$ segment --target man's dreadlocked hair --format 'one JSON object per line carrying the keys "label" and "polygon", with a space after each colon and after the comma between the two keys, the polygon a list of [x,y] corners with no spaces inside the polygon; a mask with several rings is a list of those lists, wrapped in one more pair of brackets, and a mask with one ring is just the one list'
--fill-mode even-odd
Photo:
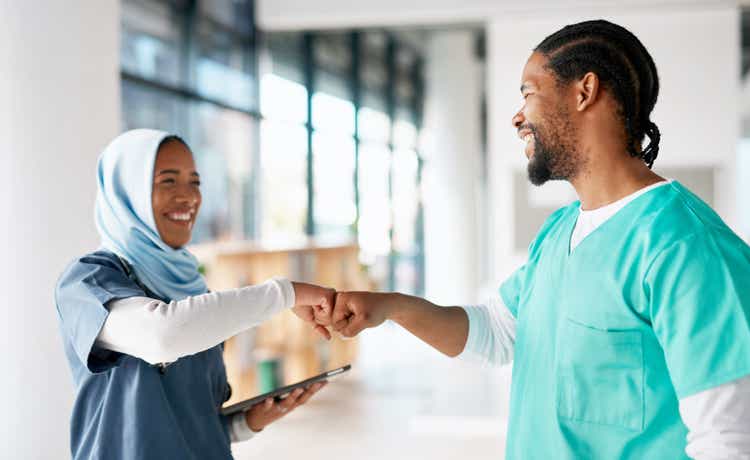
{"label": "man's dreadlocked hair", "polygon": [[[655,63],[646,49],[637,37],[623,27],[604,20],[593,20],[567,26],[544,39],[535,49],[549,59],[547,66],[555,75],[559,83],[567,83],[590,72],[596,73],[602,85],[610,90],[620,106],[620,114],[625,126],[627,148],[631,156],[640,158],[651,168],[659,152],[660,130],[649,118],[656,102],[659,90],[659,81]],[[645,135],[651,140],[646,148],[641,149]]]}

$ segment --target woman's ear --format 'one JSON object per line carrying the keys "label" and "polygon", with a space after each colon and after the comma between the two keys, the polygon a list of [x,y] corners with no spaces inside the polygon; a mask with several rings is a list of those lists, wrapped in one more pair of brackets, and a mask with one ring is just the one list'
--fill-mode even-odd
{"label": "woman's ear", "polygon": [[594,104],[598,98],[600,86],[598,77],[594,72],[589,72],[582,76],[575,85],[576,97],[576,108],[579,112],[584,111]]}

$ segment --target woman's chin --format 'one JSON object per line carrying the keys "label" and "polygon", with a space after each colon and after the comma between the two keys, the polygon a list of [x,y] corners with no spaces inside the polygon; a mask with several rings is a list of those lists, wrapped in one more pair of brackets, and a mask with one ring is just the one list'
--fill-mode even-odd
{"label": "woman's chin", "polygon": [[166,244],[174,249],[179,249],[187,245],[190,241],[192,236],[191,231],[186,234],[179,234],[160,235],[162,239]]}

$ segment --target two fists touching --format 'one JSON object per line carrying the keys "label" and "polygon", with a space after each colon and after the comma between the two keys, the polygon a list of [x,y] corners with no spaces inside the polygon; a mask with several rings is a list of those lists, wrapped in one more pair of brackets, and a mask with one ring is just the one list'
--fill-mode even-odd
{"label": "two fists touching", "polygon": [[[469,325],[467,313],[460,307],[441,307],[421,298],[395,293],[353,292],[337,292],[333,289],[310,284],[292,282],[295,293],[295,303],[293,310],[297,316],[312,326],[314,330],[327,339],[331,339],[331,330],[347,337],[354,337],[364,329],[375,327],[390,319],[439,351],[449,356],[456,356],[464,349],[468,336]],[[321,386],[314,386],[303,392],[298,392],[280,403],[275,403],[271,400],[259,404],[247,412],[247,423],[253,430],[257,431],[307,400],[313,394],[319,390]]]}
{"label": "two fists touching", "polygon": [[355,336],[364,329],[378,326],[392,315],[393,306],[389,294],[366,292],[337,292],[333,289],[310,284],[293,282],[296,298],[293,310],[297,316],[311,325],[315,331],[325,338],[330,339],[332,330],[346,337],[351,337]]}
{"label": "two fists touching", "polygon": [[[376,307],[368,305],[363,309],[361,300],[350,302],[346,296],[349,294],[338,293],[332,289],[310,284],[292,282],[295,294],[295,303],[293,310],[296,315],[311,325],[315,331],[327,339],[332,338],[329,328],[333,328],[334,318],[338,318],[338,323],[342,329],[334,329],[344,334],[350,333],[351,337],[365,327],[374,326],[370,310],[380,310]],[[319,382],[305,389],[298,389],[279,402],[275,402],[273,398],[269,398],[262,402],[255,405],[245,413],[245,421],[252,431],[257,432],[263,430],[266,426],[283,417],[307,401],[324,386],[326,382]],[[363,299],[371,297],[369,293],[358,293]],[[361,320],[367,318],[366,322]]]}
{"label": "two fists touching", "polygon": [[469,322],[467,312],[461,306],[440,306],[418,297],[395,293],[355,292],[336,292],[335,290],[305,283],[292,283],[296,294],[294,311],[299,317],[307,322],[320,334],[327,339],[331,339],[331,329],[345,337],[354,337],[364,329],[378,326],[388,319],[392,320],[411,333],[445,355],[453,357],[459,355],[465,347],[469,331]]}

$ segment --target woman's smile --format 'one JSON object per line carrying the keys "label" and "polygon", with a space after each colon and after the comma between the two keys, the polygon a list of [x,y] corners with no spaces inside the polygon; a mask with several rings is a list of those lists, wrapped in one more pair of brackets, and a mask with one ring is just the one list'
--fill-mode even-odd
{"label": "woman's smile", "polygon": [[169,211],[162,214],[171,224],[183,227],[192,228],[195,219],[196,213],[194,209],[187,209],[189,210]]}

